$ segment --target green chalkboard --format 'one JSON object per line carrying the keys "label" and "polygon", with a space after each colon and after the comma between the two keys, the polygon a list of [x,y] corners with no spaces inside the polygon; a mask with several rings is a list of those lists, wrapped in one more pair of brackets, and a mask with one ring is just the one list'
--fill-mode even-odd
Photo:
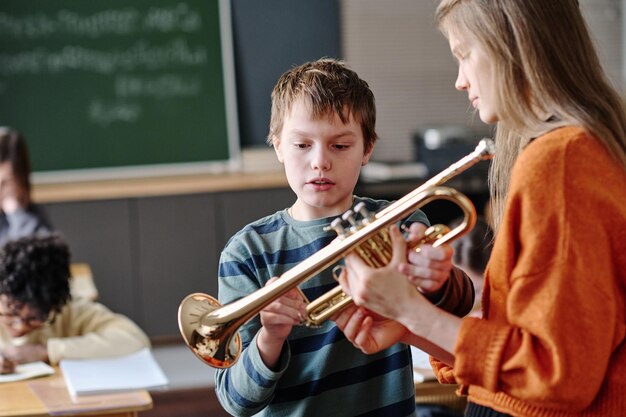
{"label": "green chalkboard", "polygon": [[187,170],[231,163],[238,153],[234,96],[234,73],[231,58],[229,3],[224,0],[2,0],[0,11],[0,124],[12,126],[23,132],[28,141],[35,174],[64,174],[79,175],[93,173],[105,176],[140,172],[164,172],[173,167]]}

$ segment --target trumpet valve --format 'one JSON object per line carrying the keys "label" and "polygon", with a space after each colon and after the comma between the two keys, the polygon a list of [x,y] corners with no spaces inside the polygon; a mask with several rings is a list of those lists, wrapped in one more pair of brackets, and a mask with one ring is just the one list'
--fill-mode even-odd
{"label": "trumpet valve", "polygon": [[448,233],[450,232],[450,228],[448,226],[441,224],[436,224],[426,229],[424,236],[419,242],[420,244],[429,243],[427,244],[433,243],[438,240],[444,237]]}
{"label": "trumpet valve", "polygon": [[333,220],[329,226],[325,226],[323,230],[326,231],[330,231],[334,230],[337,234],[339,236],[345,236],[347,233],[345,228],[344,227],[340,218],[337,218]]}
{"label": "trumpet valve", "polygon": [[367,210],[366,205],[364,202],[360,202],[355,205],[354,210],[354,211],[359,213],[361,215],[363,224],[370,224],[375,218],[374,214],[373,214]]}
{"label": "trumpet valve", "polygon": [[347,210],[341,217],[343,221],[348,223],[349,224],[354,228],[358,227],[358,223],[354,217],[354,212],[351,210]]}

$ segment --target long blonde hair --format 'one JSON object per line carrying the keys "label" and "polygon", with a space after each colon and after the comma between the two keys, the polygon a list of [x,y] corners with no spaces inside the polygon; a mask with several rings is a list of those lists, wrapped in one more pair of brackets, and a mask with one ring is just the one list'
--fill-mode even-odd
{"label": "long blonde hair", "polygon": [[626,117],[621,99],[608,80],[601,66],[584,20],[576,0],[442,0],[437,9],[436,17],[438,25],[445,35],[452,30],[474,37],[485,49],[492,61],[499,121],[496,132],[497,155],[492,164],[489,176],[494,226],[498,225],[501,219],[506,198],[511,169],[520,151],[532,138],[556,127],[567,125],[579,125],[604,144],[612,155],[626,168]]}

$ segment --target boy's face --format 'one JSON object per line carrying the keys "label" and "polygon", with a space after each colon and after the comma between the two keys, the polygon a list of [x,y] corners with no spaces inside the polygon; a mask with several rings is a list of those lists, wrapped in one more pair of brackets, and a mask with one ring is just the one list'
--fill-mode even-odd
{"label": "boy's face", "polygon": [[42,326],[48,321],[48,316],[42,316],[39,312],[27,305],[23,305],[16,311],[11,302],[10,303],[10,298],[3,294],[4,295],[0,295],[0,323],[9,334],[13,337],[21,337]]}
{"label": "boy's face", "polygon": [[312,119],[312,113],[304,100],[297,100],[293,105],[290,113],[286,115],[280,137],[274,138],[274,147],[279,160],[285,167],[286,176],[291,187],[298,197],[290,212],[291,216],[297,220],[311,220],[341,214],[352,206],[353,192],[362,166],[368,162],[372,149],[366,152],[361,126],[351,116],[347,124],[343,124],[338,115],[334,113],[329,117],[325,116],[319,119]]}

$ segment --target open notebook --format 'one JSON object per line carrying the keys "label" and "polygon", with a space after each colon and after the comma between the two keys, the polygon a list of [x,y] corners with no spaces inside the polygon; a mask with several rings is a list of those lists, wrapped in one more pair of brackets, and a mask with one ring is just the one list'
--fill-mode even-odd
{"label": "open notebook", "polygon": [[168,380],[148,348],[129,355],[97,359],[63,359],[59,365],[62,372],[69,392],[72,397],[105,393],[118,392],[132,390],[165,388],[168,384]]}
{"label": "open notebook", "polygon": [[43,362],[37,362],[27,363],[25,364],[17,365],[14,373],[8,374],[4,374],[0,375],[0,383],[17,381],[29,379],[44,376],[50,375],[54,374],[54,368],[47,364]]}

